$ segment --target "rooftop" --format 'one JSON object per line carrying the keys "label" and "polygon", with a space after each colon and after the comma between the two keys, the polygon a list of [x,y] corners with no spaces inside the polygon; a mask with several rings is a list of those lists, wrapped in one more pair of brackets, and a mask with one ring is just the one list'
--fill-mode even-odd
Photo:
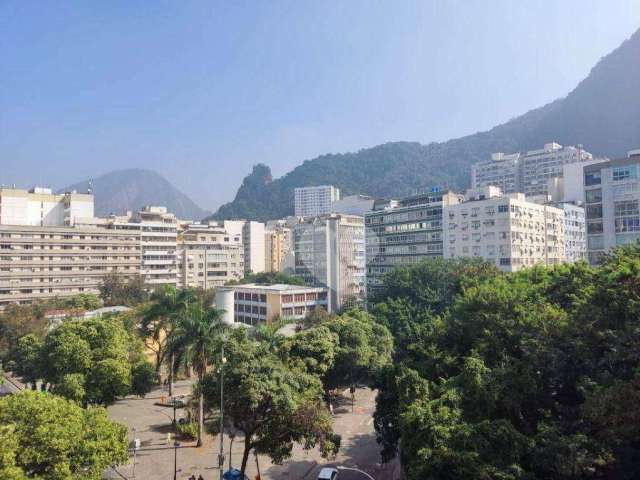
{"label": "rooftop", "polygon": [[247,289],[264,290],[277,292],[288,291],[313,290],[323,289],[320,287],[313,287],[296,285],[286,284],[257,284],[243,284],[226,287],[224,288],[237,289]]}

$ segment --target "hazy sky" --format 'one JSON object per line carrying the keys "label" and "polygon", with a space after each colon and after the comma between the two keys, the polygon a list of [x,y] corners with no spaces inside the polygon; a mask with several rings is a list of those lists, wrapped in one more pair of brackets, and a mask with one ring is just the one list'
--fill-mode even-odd
{"label": "hazy sky", "polygon": [[640,0],[535,0],[307,1],[177,0],[67,1],[0,0],[0,183],[28,186],[37,183],[59,187],[113,170],[135,166],[155,169],[209,210],[230,199],[253,164],[264,161],[278,177],[309,158],[325,153],[351,151],[392,140],[439,141],[486,129],[568,93],[603,55],[607,54],[640,27]]}

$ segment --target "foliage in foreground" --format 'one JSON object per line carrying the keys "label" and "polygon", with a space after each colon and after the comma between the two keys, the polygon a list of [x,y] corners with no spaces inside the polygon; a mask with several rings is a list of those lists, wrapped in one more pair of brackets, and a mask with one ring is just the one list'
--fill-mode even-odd
{"label": "foliage in foreground", "polygon": [[149,392],[156,380],[155,370],[148,367],[143,355],[140,341],[133,333],[126,329],[122,319],[114,317],[88,319],[67,321],[52,330],[42,339],[32,334],[21,337],[10,356],[14,372],[35,386],[35,382],[42,381],[54,393],[84,404],[100,404],[107,405],[119,398],[133,393],[142,396]]}
{"label": "foliage in foreground", "polygon": [[528,269],[515,274],[501,274],[478,262],[438,260],[395,271],[386,278],[387,290],[378,295],[373,310],[379,321],[389,327],[395,337],[395,363],[379,375],[375,425],[385,461],[393,457],[401,444],[402,465],[409,480],[435,479],[631,479],[640,477],[640,277],[640,248],[630,247],[619,250],[598,269],[582,264]]}
{"label": "foliage in foreground", "polygon": [[[242,432],[244,439],[244,448],[241,467],[241,472],[245,471],[250,452],[254,450],[270,457],[274,462],[278,463],[289,457],[295,442],[301,443],[306,450],[318,445],[324,457],[336,453],[340,439],[332,433],[331,419],[323,402],[323,391],[322,384],[317,376],[308,372],[301,362],[284,360],[280,342],[259,341],[249,337],[242,328],[232,332],[225,346],[225,355],[227,362],[224,367],[225,416],[236,431]],[[213,372],[206,375],[201,385],[208,410],[217,410],[220,394],[219,374]]]}
{"label": "foliage in foreground", "polygon": [[83,409],[76,404],[55,395],[27,391],[0,399],[0,477],[4,480],[20,480],[28,478],[46,480],[61,480],[76,479],[97,480],[101,478],[104,470],[112,465],[128,461],[126,427],[109,420],[105,409],[94,407]]}

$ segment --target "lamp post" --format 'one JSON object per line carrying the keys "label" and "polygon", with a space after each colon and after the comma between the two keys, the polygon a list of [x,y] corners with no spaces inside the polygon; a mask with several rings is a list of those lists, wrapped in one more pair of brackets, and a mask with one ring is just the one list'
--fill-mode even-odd
{"label": "lamp post", "polygon": [[365,476],[370,480],[376,480],[371,475],[364,471],[356,468],[355,468],[340,466],[335,467],[339,470],[343,470],[352,471],[360,473]]}
{"label": "lamp post", "polygon": [[177,454],[178,446],[180,445],[174,437],[174,480],[177,480]]}
{"label": "lamp post", "polygon": [[223,480],[224,468],[224,450],[223,441],[224,419],[224,365],[226,362],[224,355],[224,343],[226,339],[223,335],[222,339],[221,352],[220,377],[220,425],[219,429],[220,439],[220,449],[219,453],[218,460],[220,475],[220,480]]}

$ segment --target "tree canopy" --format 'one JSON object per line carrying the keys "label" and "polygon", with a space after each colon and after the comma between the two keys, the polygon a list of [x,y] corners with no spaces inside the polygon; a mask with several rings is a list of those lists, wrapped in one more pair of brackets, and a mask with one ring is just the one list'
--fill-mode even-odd
{"label": "tree canopy", "polygon": [[640,247],[636,246],[619,249],[598,268],[583,263],[526,269],[514,274],[503,274],[477,262],[437,260],[398,270],[387,277],[384,290],[376,296],[372,310],[378,320],[392,330],[395,342],[395,364],[382,370],[377,379],[378,392],[375,424],[384,459],[393,458],[401,444],[402,464],[408,479],[524,479],[637,478],[640,474],[640,407],[637,401],[640,395]]}
{"label": "tree canopy", "polygon": [[93,407],[83,409],[73,402],[51,394],[27,391],[0,399],[0,478],[8,480],[20,480],[28,478],[47,480],[61,480],[76,479],[99,480],[106,468],[128,460],[126,427],[109,420],[105,409]]}

